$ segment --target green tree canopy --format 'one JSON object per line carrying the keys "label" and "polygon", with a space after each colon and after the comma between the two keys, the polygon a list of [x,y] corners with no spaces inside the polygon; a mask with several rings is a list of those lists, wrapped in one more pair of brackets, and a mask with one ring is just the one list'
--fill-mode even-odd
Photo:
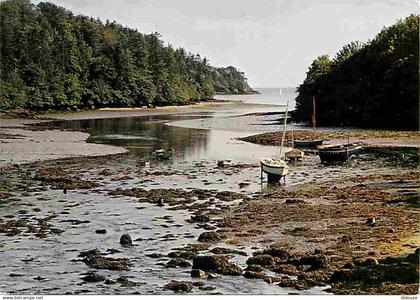
{"label": "green tree canopy", "polygon": [[344,46],[331,61],[325,56],[318,57],[310,66],[305,80],[298,88],[298,95],[296,99],[296,115],[299,120],[309,122],[312,114],[312,97],[315,96],[317,100],[317,123],[322,126],[349,126],[379,128],[419,129],[419,123],[419,15],[411,15],[389,27],[384,29],[371,41],[365,44],[355,42]]}
{"label": "green tree canopy", "polygon": [[209,65],[207,59],[190,53],[181,48],[175,49],[170,45],[165,45],[158,33],[143,34],[133,29],[108,21],[104,24],[100,20],[82,16],[75,16],[69,11],[53,4],[44,2],[34,5],[28,0],[10,0],[0,2],[0,108],[4,109],[22,107],[33,109],[57,109],[73,107],[86,108],[103,107],[152,106],[189,103],[193,101],[211,99],[216,92],[225,93],[243,93],[251,91],[244,75],[233,67],[223,68],[216,68]]}

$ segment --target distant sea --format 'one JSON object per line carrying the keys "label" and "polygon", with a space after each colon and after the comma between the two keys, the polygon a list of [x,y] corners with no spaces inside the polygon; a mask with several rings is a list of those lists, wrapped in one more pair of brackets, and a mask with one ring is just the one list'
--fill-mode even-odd
{"label": "distant sea", "polygon": [[220,100],[240,100],[246,103],[266,104],[275,105],[286,105],[289,100],[289,109],[295,109],[295,99],[297,95],[296,88],[285,87],[287,88],[252,88],[257,91],[261,94],[241,95],[218,95],[214,96],[215,99]]}

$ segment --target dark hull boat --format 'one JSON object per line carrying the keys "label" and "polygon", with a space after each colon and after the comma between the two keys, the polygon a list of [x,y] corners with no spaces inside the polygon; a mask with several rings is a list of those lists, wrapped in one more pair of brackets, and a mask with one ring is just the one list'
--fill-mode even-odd
{"label": "dark hull boat", "polygon": [[356,144],[344,144],[342,145],[334,145],[322,146],[318,147],[318,153],[322,162],[342,162],[348,160],[352,156],[358,153],[362,148],[362,147]]}
{"label": "dark hull boat", "polygon": [[294,147],[299,148],[315,148],[318,146],[322,145],[323,141],[324,140],[320,139],[318,140],[294,140]]}

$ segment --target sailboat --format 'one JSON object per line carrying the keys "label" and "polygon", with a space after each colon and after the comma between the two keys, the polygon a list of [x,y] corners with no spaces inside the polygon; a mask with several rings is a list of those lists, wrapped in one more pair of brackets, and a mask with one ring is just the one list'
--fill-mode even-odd
{"label": "sailboat", "polygon": [[290,169],[286,162],[283,158],[284,154],[283,149],[287,121],[288,109],[288,101],[285,113],[284,121],[282,138],[281,142],[280,153],[278,157],[264,158],[260,159],[261,169],[261,177],[263,177],[263,173],[266,173],[268,177],[268,182],[277,182],[281,179],[286,177],[285,176],[290,173]]}
{"label": "sailboat", "polygon": [[293,125],[291,122],[291,129],[292,145],[292,149],[288,151],[285,153],[285,157],[290,161],[297,161],[303,159],[304,155],[304,152],[300,150],[295,148],[295,143],[294,136]]}
{"label": "sailboat", "polygon": [[279,92],[279,96],[282,96],[282,88],[280,88]]}

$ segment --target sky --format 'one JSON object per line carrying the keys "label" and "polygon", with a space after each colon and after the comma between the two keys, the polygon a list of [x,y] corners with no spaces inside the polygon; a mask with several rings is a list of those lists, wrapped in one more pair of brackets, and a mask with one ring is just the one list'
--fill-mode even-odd
{"label": "sky", "polygon": [[[302,82],[311,63],[318,56],[325,54],[333,56],[347,43],[357,40],[363,42],[373,39],[382,28],[393,24],[397,20],[405,17],[412,13],[419,13],[418,0],[243,0],[86,0],[48,0],[75,13],[117,22],[145,33],[159,32],[165,42],[207,58],[212,66],[234,66],[245,72],[251,87],[295,87]],[[35,4],[41,1],[33,0]]]}

